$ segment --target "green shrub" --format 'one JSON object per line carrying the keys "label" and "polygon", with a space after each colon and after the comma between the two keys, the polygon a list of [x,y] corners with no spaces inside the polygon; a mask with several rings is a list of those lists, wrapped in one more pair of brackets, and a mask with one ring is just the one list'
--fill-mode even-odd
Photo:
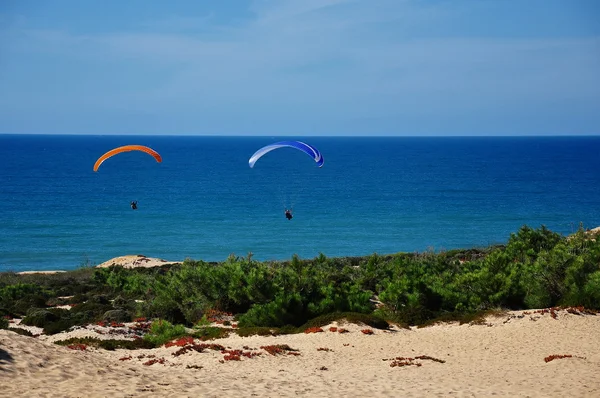
{"label": "green shrub", "polygon": [[69,318],[63,318],[56,321],[47,323],[44,327],[44,333],[48,335],[53,335],[65,331],[78,324],[75,319]]}
{"label": "green shrub", "polygon": [[31,337],[33,337],[33,333],[25,329],[12,327],[8,327],[7,329],[17,334],[26,336]]}
{"label": "green shrub", "polygon": [[46,308],[46,302],[47,298],[45,295],[37,294],[32,295],[28,296],[10,303],[9,303],[11,311],[15,316],[22,316],[28,312],[32,308]]}
{"label": "green shrub", "polygon": [[115,309],[117,310],[110,310],[104,313],[103,317],[102,315],[103,320],[110,322],[116,322],[118,323],[129,322],[133,319],[131,313],[125,310],[119,309]]}
{"label": "green shrub", "polygon": [[156,346],[150,342],[144,339],[124,340],[107,340],[89,337],[82,338],[73,338],[57,341],[54,344],[65,346],[77,344],[83,344],[87,346],[109,350],[122,349],[134,350],[137,349],[147,349],[156,348]]}
{"label": "green shrub", "polygon": [[281,327],[279,326],[290,325],[299,326],[307,320],[306,312],[303,304],[301,295],[298,293],[289,293],[281,293],[268,303],[253,306],[247,313],[240,316],[238,325],[241,327],[266,326]]}
{"label": "green shrub", "polygon": [[583,288],[583,294],[581,298],[581,303],[577,304],[584,304],[587,308],[600,309],[600,271],[597,271],[589,275],[587,282]]}
{"label": "green shrub", "polygon": [[79,320],[79,322],[86,323],[90,323],[95,322],[101,320],[103,315],[108,311],[114,310],[111,304],[103,304],[91,301],[87,301],[89,302],[78,304],[70,309],[70,314]]}
{"label": "green shrub", "polygon": [[60,316],[48,310],[42,309],[33,309],[23,318],[22,322],[24,325],[40,327],[44,328],[46,324],[60,320]]}
{"label": "green shrub", "polygon": [[202,340],[210,340],[215,339],[224,338],[228,336],[231,330],[224,328],[207,326],[199,328],[194,331],[193,336]]}
{"label": "green shrub", "polygon": [[159,346],[178,337],[186,335],[186,328],[182,325],[174,325],[167,321],[163,320],[157,320],[152,323],[150,328],[150,332],[144,336],[144,339],[156,346]]}
{"label": "green shrub", "polygon": [[[131,270],[118,267],[103,269],[85,269],[53,275],[17,275],[13,273],[0,273],[0,315],[18,316],[29,315],[27,322],[42,325],[48,332],[97,321],[105,318],[122,322],[136,316],[163,319],[173,324],[191,326],[203,319],[210,309],[238,314],[239,328],[266,327],[261,333],[281,333],[282,326],[295,333],[298,327],[319,316],[343,312],[374,314],[391,322],[417,325],[441,317],[462,317],[496,307],[513,309],[540,308],[557,305],[583,305],[590,308],[600,308],[600,239],[594,241],[581,227],[575,235],[565,238],[542,227],[537,229],[524,226],[511,236],[505,246],[493,246],[482,249],[457,249],[446,252],[404,253],[358,257],[327,258],[323,253],[311,260],[303,260],[295,255],[287,262],[259,262],[247,257],[231,256],[219,263],[188,260],[179,266]],[[46,306],[64,304],[58,295],[75,294],[67,303],[78,304],[69,312],[54,312]],[[33,316],[32,311],[48,310]]]}

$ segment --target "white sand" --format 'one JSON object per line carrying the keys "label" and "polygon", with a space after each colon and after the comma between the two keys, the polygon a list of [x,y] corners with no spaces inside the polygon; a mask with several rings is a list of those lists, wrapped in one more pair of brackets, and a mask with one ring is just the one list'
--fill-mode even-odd
{"label": "white sand", "polygon": [[[98,350],[76,351],[44,341],[43,336],[37,339],[18,335],[8,331],[0,331],[0,391],[7,396],[98,397],[111,396],[160,397],[283,396],[468,396],[591,397],[600,396],[600,315],[574,315],[561,310],[555,320],[548,314],[512,312],[497,318],[489,318],[486,325],[468,325],[448,324],[419,329],[374,330],[373,336],[361,333],[365,326],[341,325],[351,332],[344,334],[331,332],[325,327],[325,332],[271,337],[232,337],[211,341],[233,349],[262,353],[256,358],[242,357],[241,361],[223,361],[224,355],[218,351],[190,352],[177,357],[171,355],[178,347],[131,351],[123,350],[112,351]],[[259,347],[274,344],[286,344],[299,350],[300,356],[272,356]],[[443,363],[425,359],[412,361],[423,366],[390,367],[392,357],[414,357],[424,355],[447,361]],[[574,357],[545,362],[544,358],[554,354],[569,354]],[[148,355],[165,360],[164,364],[142,365],[149,360]],[[130,360],[119,360],[131,356]]]}
{"label": "white sand", "polygon": [[121,266],[125,268],[135,268],[142,267],[147,268],[160,266],[177,264],[182,262],[177,262],[169,261],[162,259],[147,257],[143,255],[126,255],[124,256],[116,257],[101,264],[96,266],[98,268],[107,268],[111,266]]}
{"label": "white sand", "polygon": [[67,271],[59,270],[49,270],[45,271],[25,271],[19,272],[16,274],[20,275],[37,274],[53,274],[66,272]]}

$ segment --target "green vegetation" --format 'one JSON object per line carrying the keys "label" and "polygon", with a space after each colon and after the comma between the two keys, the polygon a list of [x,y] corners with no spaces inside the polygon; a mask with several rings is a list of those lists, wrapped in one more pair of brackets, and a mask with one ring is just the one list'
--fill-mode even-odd
{"label": "green vegetation", "polygon": [[193,337],[198,338],[202,340],[210,340],[227,337],[230,333],[230,329],[226,328],[206,326],[207,327],[202,327],[197,329],[192,335]]}
{"label": "green vegetation", "polygon": [[157,320],[151,324],[150,332],[144,336],[144,340],[145,340],[155,346],[159,346],[167,342],[176,338],[181,337],[187,334],[184,325],[173,325],[169,322],[164,320]]}
{"label": "green vegetation", "polygon": [[[43,327],[46,333],[55,333],[73,326],[102,321],[125,322],[140,317],[162,320],[153,324],[146,341],[155,345],[185,334],[184,326],[197,328],[196,336],[206,338],[218,337],[222,331],[207,327],[210,315],[216,311],[234,314],[241,334],[278,334],[326,324],[332,320],[342,318],[381,328],[392,322],[401,325],[422,325],[437,319],[454,320],[474,319],[487,310],[543,308],[555,306],[584,306],[591,309],[600,309],[600,241],[591,239],[582,228],[572,236],[564,237],[545,228],[533,229],[525,226],[509,237],[507,244],[480,249],[454,250],[445,252],[403,253],[381,256],[331,258],[321,255],[311,260],[303,260],[295,256],[287,262],[258,262],[249,257],[231,256],[223,262],[211,263],[187,259],[182,264],[158,268],[127,269],[116,267],[97,269],[87,268],[55,275],[30,275],[0,274],[0,316],[24,317],[23,323]],[[49,306],[75,304],[71,310],[54,309]]]}
{"label": "green vegetation", "polygon": [[138,349],[149,349],[157,347],[156,345],[144,339],[126,340],[107,340],[89,337],[82,338],[73,338],[57,341],[56,344],[66,346],[77,345],[79,344],[91,347],[100,348],[108,350],[123,349],[133,350]]}

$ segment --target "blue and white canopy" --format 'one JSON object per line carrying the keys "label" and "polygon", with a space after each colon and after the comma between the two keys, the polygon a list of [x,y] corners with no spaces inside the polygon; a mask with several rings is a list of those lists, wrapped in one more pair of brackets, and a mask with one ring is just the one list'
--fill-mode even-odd
{"label": "blue and white canopy", "polygon": [[286,147],[294,148],[302,151],[314,159],[318,166],[318,167],[322,167],[324,163],[324,160],[320,152],[314,147],[308,144],[298,141],[281,141],[266,146],[261,148],[254,153],[249,160],[249,164],[250,168],[253,168],[255,163],[259,159],[264,155],[269,152],[276,149]]}

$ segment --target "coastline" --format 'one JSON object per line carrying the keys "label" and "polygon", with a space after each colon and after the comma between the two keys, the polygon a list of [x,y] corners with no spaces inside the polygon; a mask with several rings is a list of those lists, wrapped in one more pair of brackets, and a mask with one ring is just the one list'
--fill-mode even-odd
{"label": "coastline", "polygon": [[[471,250],[437,254],[404,254],[366,258],[317,259],[305,262],[295,258],[286,265],[254,263],[250,258],[232,258],[223,263],[186,262],[183,267],[160,267],[180,263],[137,255],[119,256],[98,266],[66,274],[17,276],[7,273],[3,292],[4,318],[0,336],[0,388],[11,395],[44,396],[220,396],[232,394],[247,396],[422,396],[449,395],[474,396],[583,397],[600,395],[600,346],[600,314],[597,303],[597,228],[564,238],[548,230],[521,229],[506,246],[490,252]],[[564,276],[580,263],[586,266],[587,279],[572,288],[588,294],[576,301],[559,298],[544,301],[549,288],[537,279],[539,265],[552,272],[552,265],[535,260],[570,251],[573,266],[553,275],[565,286]],[[442,310],[424,302],[409,311],[405,288],[395,283],[407,278],[415,282],[414,296],[430,294],[435,285],[450,309]],[[304,300],[298,310],[276,294],[285,288]],[[316,314],[305,310],[337,300],[338,304]],[[243,293],[242,300],[224,307],[222,297],[237,297]],[[333,289],[315,299],[310,293],[323,290],[324,282]],[[500,300],[494,298],[495,292],[511,293]],[[480,289],[471,295],[460,295],[474,287]],[[270,296],[257,300],[254,295],[271,292]],[[497,309],[482,315],[481,308]],[[356,282],[353,290],[340,288]],[[511,311],[499,308],[535,308]],[[455,303],[458,296],[463,311]],[[385,303],[381,313],[377,304]],[[114,265],[124,269],[106,269]],[[439,279],[442,274],[453,278]],[[520,278],[512,278],[518,270]]]}

